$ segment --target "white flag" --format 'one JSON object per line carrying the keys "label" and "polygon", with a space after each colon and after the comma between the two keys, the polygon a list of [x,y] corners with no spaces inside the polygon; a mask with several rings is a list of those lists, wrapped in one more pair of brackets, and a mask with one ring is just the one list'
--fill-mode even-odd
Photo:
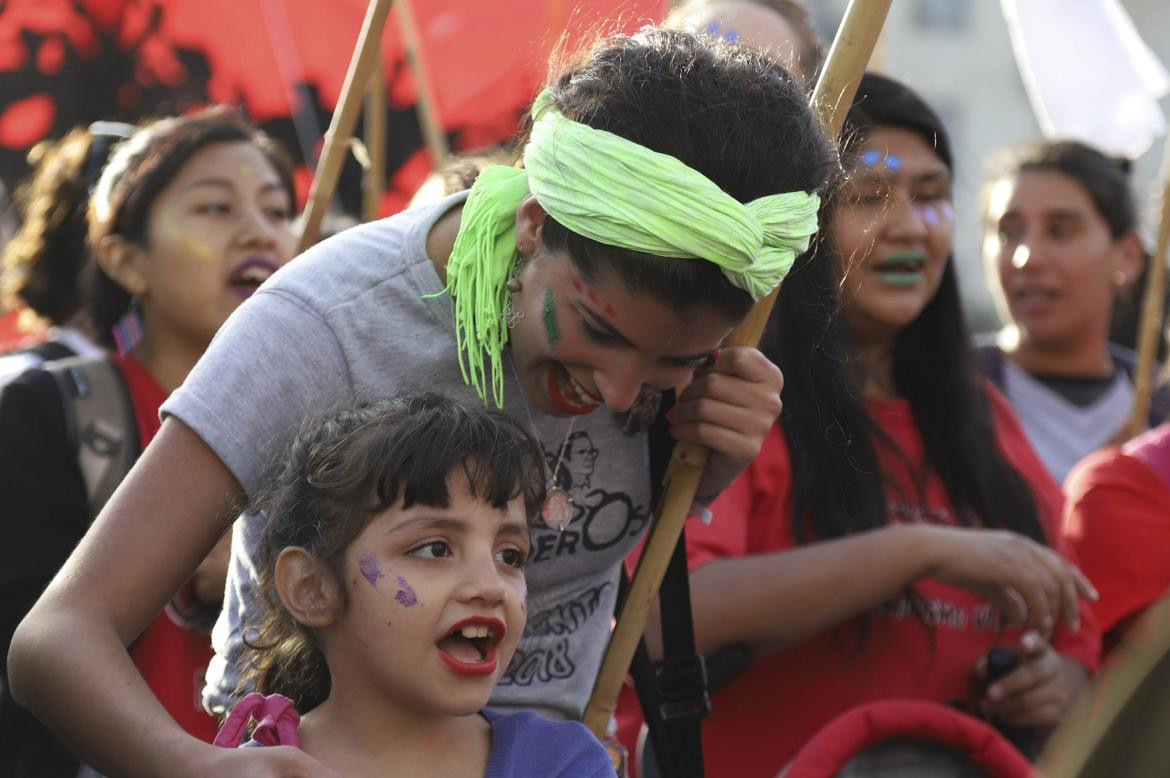
{"label": "white flag", "polygon": [[1136,159],[1166,130],[1166,121],[1157,101],[1170,90],[1170,74],[1138,34],[1130,18],[1117,0],[1000,0],[1022,79],[1044,136],[1083,140],[1108,152]]}

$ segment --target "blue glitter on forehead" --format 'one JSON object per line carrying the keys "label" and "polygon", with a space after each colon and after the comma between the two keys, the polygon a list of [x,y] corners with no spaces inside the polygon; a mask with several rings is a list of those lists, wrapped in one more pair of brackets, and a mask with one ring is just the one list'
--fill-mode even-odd
{"label": "blue glitter on forehead", "polygon": [[711,36],[717,36],[721,26],[719,21],[713,21],[708,24],[704,30],[704,34]]}
{"label": "blue glitter on forehead", "polygon": [[740,39],[740,34],[734,30],[730,30],[724,34],[723,39],[728,42],[735,43]]}
{"label": "blue glitter on forehead", "polygon": [[871,149],[861,153],[858,159],[861,164],[870,167],[877,167],[880,165],[888,170],[895,172],[901,168],[902,164],[902,160],[896,154],[884,154],[880,151]]}

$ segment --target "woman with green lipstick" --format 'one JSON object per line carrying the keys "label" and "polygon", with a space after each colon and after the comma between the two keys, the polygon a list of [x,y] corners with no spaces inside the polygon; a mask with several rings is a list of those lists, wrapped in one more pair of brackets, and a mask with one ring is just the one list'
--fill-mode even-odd
{"label": "woman with green lipstick", "polygon": [[[754,458],[780,410],[781,372],[755,348],[716,349],[753,302],[773,290],[815,231],[819,190],[836,165],[834,149],[814,119],[799,83],[759,55],[677,32],[649,29],[635,35],[604,38],[556,77],[536,100],[522,141],[523,167],[489,166],[470,191],[341,233],[306,252],[246,301],[181,388],[165,403],[161,430],[77,553],[18,630],[9,662],[13,692],[105,773],[234,776],[330,774],[303,753],[274,748],[219,752],[182,735],[150,699],[125,655],[124,643],[230,524],[237,504],[261,485],[263,464],[312,412],[424,388],[500,408],[535,430],[545,449],[550,499],[532,520],[532,551],[527,568],[529,625],[490,699],[493,708],[536,709],[561,718],[580,717],[609,636],[622,561],[647,527],[652,511],[646,419],[661,392],[682,386],[670,417],[675,438],[708,445],[714,453],[699,495],[710,499]],[[205,700],[216,708],[230,703],[257,598],[252,553],[264,518],[246,515],[234,526],[232,567]],[[361,570],[345,570],[339,581],[361,581]],[[380,725],[358,717],[354,728]]]}
{"label": "woman with green lipstick", "polygon": [[[903,85],[870,73],[864,79],[842,135],[847,177],[822,209],[823,230],[814,250],[801,257],[783,285],[763,349],[785,372],[784,411],[749,469],[713,503],[710,525],[692,519],[687,529],[697,645],[707,655],[734,644],[746,644],[753,662],[747,671],[715,694],[703,731],[707,775],[775,776],[817,730],[850,707],[893,696],[955,702],[1014,726],[1045,728],[1057,723],[1096,661],[1098,635],[1078,600],[1094,592],[1087,580],[1048,543],[1062,503],[1059,490],[1034,454],[1005,400],[978,377],[963,320],[952,262],[951,157],[946,133],[934,112]],[[988,650],[1000,643],[1018,651],[1021,668],[992,684],[970,684]]]}

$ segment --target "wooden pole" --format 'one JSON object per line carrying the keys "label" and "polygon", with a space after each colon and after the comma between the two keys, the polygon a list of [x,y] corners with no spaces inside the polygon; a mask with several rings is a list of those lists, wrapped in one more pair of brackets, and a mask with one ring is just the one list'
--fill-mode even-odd
{"label": "wooden pole", "polygon": [[1163,336],[1162,332],[1167,263],[1170,259],[1170,174],[1170,132],[1167,132],[1160,179],[1161,185],[1161,199],[1160,220],[1156,234],[1155,245],[1149,266],[1139,331],[1137,367],[1135,373],[1135,392],[1126,437],[1138,436],[1147,426],[1155,379],[1154,372],[1158,344]]}
{"label": "wooden pole", "polygon": [[417,87],[416,107],[423,136],[431,156],[433,165],[437,169],[450,154],[427,73],[418,52],[418,35],[410,0],[398,0],[398,21],[404,45],[406,60],[414,75]]}
{"label": "wooden pole", "polygon": [[380,204],[385,182],[386,154],[386,118],[387,106],[384,60],[380,56],[375,58],[373,72],[369,81],[365,102],[365,120],[364,133],[369,165],[363,176],[363,198],[362,215],[363,221],[372,221],[380,218]]}
{"label": "wooden pole", "polygon": [[[710,454],[707,448],[682,441],[675,446],[664,481],[665,493],[601,667],[582,721],[600,738],[604,736],[632,658],[643,631],[648,613],[660,587],[667,565],[677,543]],[[834,137],[839,133],[887,14],[891,0],[851,0],[834,41],[812,97],[813,111],[827,132]],[[770,315],[778,290],[756,303],[748,315],[728,337],[724,346],[756,346]]]}
{"label": "wooden pole", "polygon": [[380,42],[386,19],[393,0],[371,0],[355,47],[329,128],[325,133],[322,153],[312,181],[297,248],[298,254],[316,242],[328,203],[336,187],[360,109],[363,95],[375,62],[380,56]]}

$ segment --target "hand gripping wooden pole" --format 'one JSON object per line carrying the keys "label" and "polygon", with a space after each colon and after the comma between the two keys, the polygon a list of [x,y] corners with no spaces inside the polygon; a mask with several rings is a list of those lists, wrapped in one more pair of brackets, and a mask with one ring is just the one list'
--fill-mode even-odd
{"label": "hand gripping wooden pole", "polygon": [[1139,331],[1137,367],[1135,373],[1135,392],[1127,432],[1129,437],[1140,434],[1147,426],[1155,379],[1154,372],[1158,344],[1163,336],[1162,332],[1167,263],[1170,259],[1170,181],[1170,132],[1167,132],[1161,171],[1161,197],[1160,220],[1156,234],[1155,245],[1149,266]]}
{"label": "hand gripping wooden pole", "polygon": [[[600,738],[604,736],[634,652],[643,632],[650,607],[656,597],[710,455],[708,448],[684,442],[675,446],[664,481],[664,496],[614,631],[583,718],[584,723]],[[812,98],[813,111],[827,132],[834,137],[838,134],[884,22],[891,0],[851,0],[834,41]],[[777,295],[775,291],[756,303],[744,320],[726,339],[724,346],[752,346],[757,345]]]}
{"label": "hand gripping wooden pole", "polygon": [[363,96],[376,60],[380,57],[380,43],[387,15],[393,0],[371,0],[353,53],[330,125],[325,135],[322,153],[312,181],[297,246],[297,253],[304,251],[316,241],[328,203],[336,187],[344,160],[349,151],[349,141],[352,136],[363,100]]}

